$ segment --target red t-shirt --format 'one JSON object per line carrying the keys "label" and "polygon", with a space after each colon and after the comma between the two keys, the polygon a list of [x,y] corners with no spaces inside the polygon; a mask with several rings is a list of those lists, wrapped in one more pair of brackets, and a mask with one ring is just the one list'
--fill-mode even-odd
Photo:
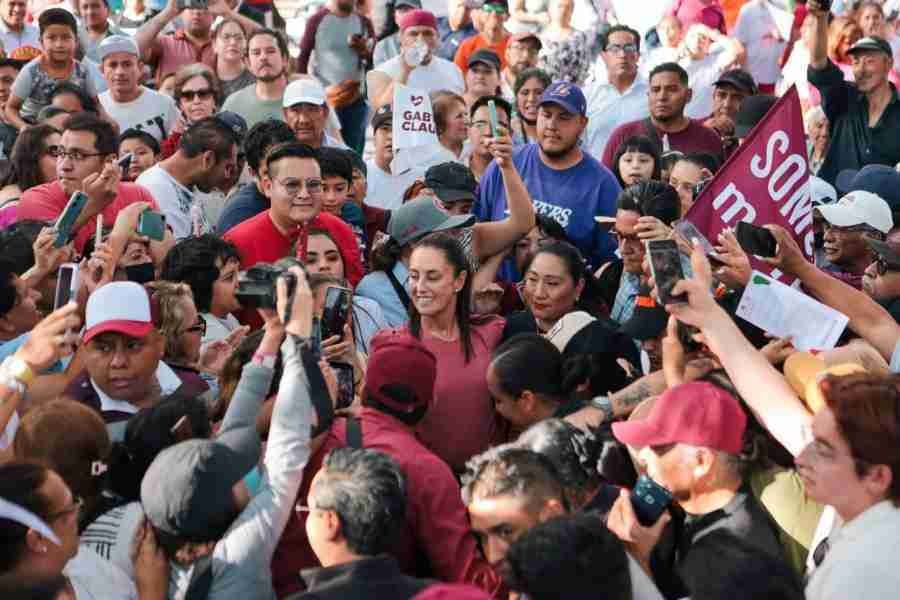
{"label": "red t-shirt", "polygon": [[473,53],[480,49],[485,48],[492,50],[498,55],[501,63],[501,70],[506,68],[506,48],[511,36],[506,36],[501,42],[494,44],[489,44],[482,35],[475,35],[461,42],[454,57],[454,63],[459,67],[463,74],[467,72],[469,59]]}
{"label": "red t-shirt", "polygon": [[[712,154],[721,161],[723,156],[723,148],[722,141],[717,132],[710,128],[705,127],[700,120],[691,120],[689,126],[681,132],[667,134],[657,130],[658,141],[662,141],[664,136],[668,137],[669,148],[683,153],[704,152]],[[613,161],[616,151],[622,142],[633,136],[647,136],[646,120],[639,120],[626,123],[616,128],[612,133],[604,150],[602,162],[607,168],[614,171]]]}
{"label": "red t-shirt", "polygon": [[486,374],[495,348],[499,345],[506,321],[499,317],[488,317],[483,321],[471,327],[472,356],[467,363],[459,341],[447,342],[422,334],[422,342],[437,358],[437,373],[433,403],[417,428],[418,437],[438,456],[448,463],[453,470],[459,472],[463,470],[468,459],[486,450],[492,443],[500,441],[498,418],[486,381]]}
{"label": "red t-shirt", "polygon": [[[16,220],[55,221],[63,211],[70,198],[62,189],[58,181],[32,187],[24,192],[16,209]],[[158,212],[158,205],[149,191],[145,188],[133,183],[123,182],[119,184],[117,197],[102,211],[104,225],[112,226],[120,210],[134,202],[147,202]],[[85,242],[95,233],[96,217],[92,217],[87,223],[78,230],[75,237],[75,246],[78,252],[82,252]]]}
{"label": "red t-shirt", "polygon": [[[246,269],[262,262],[273,262],[291,255],[291,247],[301,234],[299,226],[290,236],[283,235],[272,221],[269,211],[264,211],[232,228],[225,234],[224,239],[233,243],[237,248],[241,257],[241,268]],[[309,226],[328,230],[333,237],[344,262],[345,277],[354,288],[364,275],[357,239],[351,228],[342,220],[328,213],[320,212],[309,224]],[[255,310],[243,310],[238,317],[241,322],[255,328],[262,326],[261,319]]]}

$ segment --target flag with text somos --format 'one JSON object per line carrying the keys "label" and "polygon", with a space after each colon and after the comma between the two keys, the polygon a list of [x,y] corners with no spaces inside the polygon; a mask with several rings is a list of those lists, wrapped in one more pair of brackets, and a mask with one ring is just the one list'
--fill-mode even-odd
{"label": "flag with text somos", "polygon": [[427,92],[396,83],[395,82],[392,109],[392,147],[394,155],[391,167],[393,173],[402,173],[419,164],[423,153],[432,151],[438,141],[431,102]]}
{"label": "flag with text somos", "polygon": [[[802,111],[796,87],[792,87],[771,108],[703,190],[684,217],[692,223],[714,244],[721,230],[734,227],[739,220],[759,226],[773,224],[781,226],[791,233],[802,249],[808,260],[812,261],[814,240],[812,206],[809,188],[806,139],[802,118]],[[751,256],[751,263],[755,269],[790,284],[784,274],[767,263]]]}

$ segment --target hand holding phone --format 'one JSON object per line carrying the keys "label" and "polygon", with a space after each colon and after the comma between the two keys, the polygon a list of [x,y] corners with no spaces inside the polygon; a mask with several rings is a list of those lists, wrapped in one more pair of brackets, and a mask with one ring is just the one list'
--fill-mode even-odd
{"label": "hand holding phone", "polygon": [[660,240],[648,241],[646,245],[651,272],[657,291],[657,295],[660,301],[664,305],[687,302],[685,295],[673,295],[672,290],[677,282],[685,278],[680,259],[680,252],[675,241],[670,239],[668,240]]}
{"label": "hand holding phone", "polygon": [[491,131],[491,137],[495,138],[499,137],[499,124],[497,112],[496,107],[494,100],[489,100],[488,105],[489,115]]}
{"label": "hand holding phone", "polygon": [[162,241],[165,236],[165,216],[161,213],[156,212],[148,209],[141,213],[139,217],[136,232],[140,235],[145,236],[156,241]]}
{"label": "hand holding phone", "polygon": [[75,223],[88,202],[88,197],[84,192],[76,191],[72,195],[54,225],[57,235],[54,245],[57,249],[66,245],[74,234],[73,228]]}
{"label": "hand holding phone", "polygon": [[58,272],[57,283],[54,299],[54,310],[57,310],[70,302],[77,295],[79,283],[79,265],[75,263],[64,263],[59,268]]}
{"label": "hand holding phone", "polygon": [[671,492],[645,475],[641,475],[630,495],[631,503],[638,520],[643,526],[649,527],[656,523],[671,503],[673,498]]}
{"label": "hand holding phone", "polygon": [[347,323],[352,301],[352,290],[345,288],[334,286],[329,286],[326,291],[325,301],[322,312],[321,323],[321,331],[322,339],[326,340],[337,335],[343,342],[344,327]]}
{"label": "hand holding phone", "polygon": [[764,257],[774,257],[777,253],[777,242],[772,232],[765,228],[756,226],[742,221],[737,224],[735,231],[735,235],[740,246],[749,254]]}

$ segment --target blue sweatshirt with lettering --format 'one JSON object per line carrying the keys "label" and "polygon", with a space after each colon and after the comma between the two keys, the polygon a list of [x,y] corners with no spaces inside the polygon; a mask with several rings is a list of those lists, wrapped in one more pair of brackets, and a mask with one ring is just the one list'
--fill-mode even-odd
{"label": "blue sweatshirt with lettering", "polygon": [[[593,270],[614,257],[616,245],[611,235],[596,223],[595,216],[615,216],[617,197],[622,189],[614,175],[597,160],[585,151],[581,162],[565,170],[554,169],[544,164],[540,157],[540,150],[536,142],[524,146],[514,152],[513,161],[531,195],[537,213],[554,219],[564,228],[571,242],[578,247]],[[508,217],[507,201],[501,172],[495,163],[491,163],[480,182],[478,198],[472,210],[481,221],[497,221]],[[500,273],[504,280],[517,281],[519,277],[510,261],[506,261]]]}

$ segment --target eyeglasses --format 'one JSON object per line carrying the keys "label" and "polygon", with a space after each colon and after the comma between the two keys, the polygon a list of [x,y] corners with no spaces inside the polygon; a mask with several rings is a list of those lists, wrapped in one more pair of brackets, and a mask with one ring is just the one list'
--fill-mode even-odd
{"label": "eyeglasses", "polygon": [[71,504],[60,511],[49,514],[46,521],[50,522],[54,521],[62,517],[72,513],[80,513],[84,503],[82,498],[79,496],[75,496]]}
{"label": "eyeglasses", "polygon": [[66,158],[69,158],[76,162],[82,161],[90,157],[103,156],[107,154],[102,152],[92,153],[87,153],[77,149],[67,150],[61,146],[56,146],[55,148],[52,146],[47,149],[49,154],[59,160]]}
{"label": "eyeglasses", "polygon": [[197,322],[193,325],[185,329],[183,333],[198,333],[202,336],[206,335],[207,328],[207,324],[205,320],[201,317],[199,317]]}
{"label": "eyeglasses", "polygon": [[611,44],[606,47],[606,52],[612,54],[616,54],[620,53],[628,55],[638,53],[638,48],[636,44]]}
{"label": "eyeglasses", "polygon": [[179,99],[184,99],[190,102],[196,99],[205,100],[210,98],[213,96],[213,92],[209,87],[204,89],[196,90],[182,90],[179,95]]}
{"label": "eyeglasses", "polygon": [[44,154],[48,155],[56,159],[59,155],[62,147],[59,145],[50,145],[44,150]]}
{"label": "eyeglasses", "polygon": [[639,237],[636,233],[628,234],[623,234],[614,230],[613,229],[610,233],[619,245],[623,245],[625,243],[641,243],[641,239]]}
{"label": "eyeglasses", "polygon": [[301,189],[305,189],[309,194],[317,194],[321,192],[322,188],[322,181],[318,179],[309,179],[304,181],[299,179],[277,180],[275,180],[289,195],[294,196],[298,195]]}

